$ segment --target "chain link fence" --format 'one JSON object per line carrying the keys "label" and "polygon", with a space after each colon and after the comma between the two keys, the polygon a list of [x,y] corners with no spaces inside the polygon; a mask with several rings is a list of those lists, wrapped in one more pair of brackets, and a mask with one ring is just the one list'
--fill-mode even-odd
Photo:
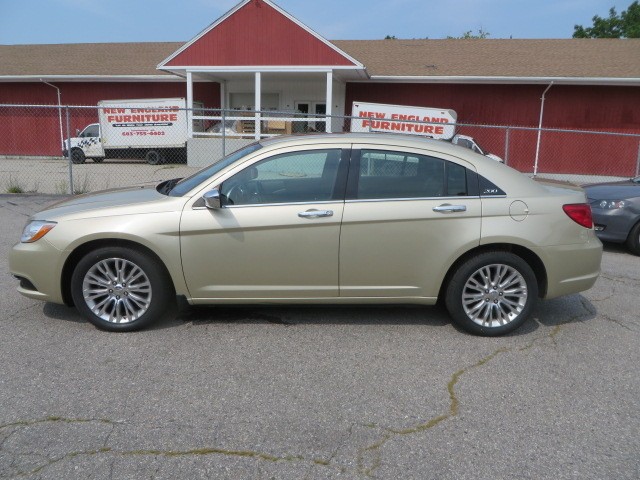
{"label": "chain link fence", "polygon": [[[335,132],[350,131],[355,119],[351,117],[318,115],[289,111],[262,111],[206,109],[201,107],[191,110],[167,101],[158,104],[114,105],[94,107],[25,105],[0,105],[0,193],[18,193],[77,194],[112,188],[156,183],[168,179],[186,176],[259,138],[281,135],[331,131]],[[490,153],[500,158],[508,165],[528,175],[570,181],[579,184],[640,176],[640,134],[559,129],[541,129],[517,126],[472,125],[457,123],[455,142],[484,154]],[[403,120],[394,120],[394,129],[402,131]]]}

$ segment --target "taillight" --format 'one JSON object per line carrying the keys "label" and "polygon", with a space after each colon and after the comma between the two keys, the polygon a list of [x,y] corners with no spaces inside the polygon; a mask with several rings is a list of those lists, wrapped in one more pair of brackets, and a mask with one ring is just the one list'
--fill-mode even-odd
{"label": "taillight", "polygon": [[563,205],[563,209],[566,214],[574,221],[580,225],[584,227],[589,229],[593,228],[593,224],[592,213],[590,205],[585,203],[579,204],[569,204]]}

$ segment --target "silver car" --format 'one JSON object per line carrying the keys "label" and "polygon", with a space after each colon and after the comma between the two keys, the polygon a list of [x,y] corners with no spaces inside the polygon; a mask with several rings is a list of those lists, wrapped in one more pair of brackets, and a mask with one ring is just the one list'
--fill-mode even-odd
{"label": "silver car", "polygon": [[75,306],[92,324],[109,331],[129,331],[148,326],[162,316],[178,295],[192,304],[409,304],[432,305],[441,299],[457,326],[479,335],[500,335],[514,330],[528,318],[538,298],[551,298],[590,289],[599,275],[602,247],[594,232],[590,210],[582,188],[538,183],[502,164],[464,148],[434,140],[387,134],[327,134],[273,138],[252,144],[185,179],[166,181],[156,186],[120,189],[81,196],[52,206],[29,219],[21,239],[10,254],[10,272],[19,279],[19,292],[31,298]]}

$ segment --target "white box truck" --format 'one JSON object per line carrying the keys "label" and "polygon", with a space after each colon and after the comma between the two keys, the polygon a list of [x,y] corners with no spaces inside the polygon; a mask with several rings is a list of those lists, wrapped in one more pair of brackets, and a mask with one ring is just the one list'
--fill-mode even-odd
{"label": "white box truck", "polygon": [[470,149],[475,152],[501,162],[501,158],[482,149],[475,139],[469,136],[456,134],[457,113],[453,110],[424,107],[358,102],[352,104],[351,132],[375,132],[400,133],[425,136],[431,138],[444,140]]}
{"label": "white box truck", "polygon": [[73,163],[83,163],[88,158],[98,163],[107,158],[125,158],[144,159],[151,164],[160,164],[166,161],[179,162],[186,162],[186,143],[188,136],[186,102],[184,98],[149,99],[105,100],[98,103],[98,122],[87,126],[73,138],[65,140],[64,156],[69,151]]}

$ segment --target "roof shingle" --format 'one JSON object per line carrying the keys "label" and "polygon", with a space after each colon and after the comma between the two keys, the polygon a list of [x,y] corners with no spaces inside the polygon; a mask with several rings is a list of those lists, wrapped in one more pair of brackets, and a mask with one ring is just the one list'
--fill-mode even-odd
{"label": "roof shingle", "polygon": [[[370,76],[429,77],[502,77],[525,78],[560,77],[640,79],[640,39],[546,39],[542,40],[498,39],[447,39],[443,40],[344,40],[332,41],[336,46],[364,64]],[[182,46],[184,42],[149,42],[141,43],[64,44],[46,45],[0,45],[0,77],[25,76],[106,76],[170,75],[156,69],[156,65]]]}

